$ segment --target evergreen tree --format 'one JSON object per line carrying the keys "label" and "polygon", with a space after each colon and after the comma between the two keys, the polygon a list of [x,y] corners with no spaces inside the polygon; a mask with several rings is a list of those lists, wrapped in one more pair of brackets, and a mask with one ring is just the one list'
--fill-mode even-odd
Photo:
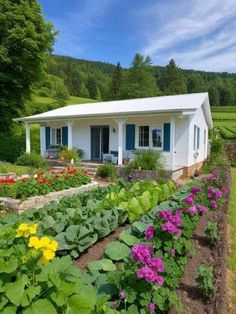
{"label": "evergreen tree", "polygon": [[109,94],[109,98],[113,100],[118,99],[120,99],[121,95],[121,89],[123,77],[122,73],[122,69],[119,62],[118,62],[113,72],[110,85]]}
{"label": "evergreen tree", "polygon": [[101,93],[99,88],[97,85],[96,99],[96,100],[101,101],[102,100],[101,95]]}
{"label": "evergreen tree", "polygon": [[97,93],[98,93],[96,81],[94,76],[89,76],[87,82],[87,87],[89,94],[89,98],[93,99],[97,99]]}
{"label": "evergreen tree", "polygon": [[220,94],[218,89],[217,86],[211,85],[209,89],[208,90],[209,94],[209,98],[210,104],[216,106],[220,105]]}
{"label": "evergreen tree", "polygon": [[153,69],[150,67],[151,61],[149,57],[145,59],[142,55],[137,53],[132,61],[131,66],[126,75],[124,84],[123,84],[121,93],[123,98],[137,98],[157,96],[160,93],[157,86],[155,78],[153,74]]}
{"label": "evergreen tree", "polygon": [[25,100],[30,97],[32,86],[43,78],[44,70],[44,66],[46,62],[46,54],[50,51],[55,35],[52,25],[44,21],[40,6],[37,0],[26,0],[22,1],[8,0],[0,0],[0,23],[1,27],[0,38],[0,114],[1,119],[0,131],[5,131],[9,130],[12,123],[12,118],[17,117],[20,110],[24,109]]}
{"label": "evergreen tree", "polygon": [[81,97],[88,98],[89,98],[89,94],[88,90],[85,85],[83,81],[80,86],[79,96]]}
{"label": "evergreen tree", "polygon": [[182,71],[176,64],[174,60],[175,59],[171,59],[169,63],[165,68],[160,78],[159,84],[162,92],[166,95],[184,94],[187,93],[187,88]]}

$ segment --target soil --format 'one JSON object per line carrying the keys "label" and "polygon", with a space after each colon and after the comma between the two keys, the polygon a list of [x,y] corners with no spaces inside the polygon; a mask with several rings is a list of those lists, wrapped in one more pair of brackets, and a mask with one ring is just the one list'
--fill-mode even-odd
{"label": "soil", "polygon": [[[226,201],[222,209],[218,211],[210,211],[204,214],[199,220],[197,228],[194,233],[192,239],[192,243],[196,252],[195,256],[191,257],[185,269],[185,273],[177,290],[178,295],[185,308],[185,313],[190,314],[228,314],[228,308],[227,275],[227,267],[226,263],[228,250],[227,235],[227,217],[228,201]],[[214,281],[217,287],[217,293],[213,296],[208,298],[204,297],[200,290],[197,287],[195,281],[197,277],[197,273],[198,267],[203,264],[214,268]],[[210,220],[218,222],[218,233],[220,240],[216,246],[210,246],[204,235],[207,223]],[[177,314],[176,310],[171,309],[168,314]],[[229,312],[232,314],[236,314],[236,308],[235,310]]]}
{"label": "soil", "polygon": [[76,266],[78,266],[82,272],[84,270],[89,262],[94,261],[101,259],[104,253],[105,247],[109,242],[114,241],[118,239],[121,232],[129,228],[131,224],[126,224],[119,227],[111,234],[100,241],[96,243],[92,246],[79,257],[78,258],[75,262]]}

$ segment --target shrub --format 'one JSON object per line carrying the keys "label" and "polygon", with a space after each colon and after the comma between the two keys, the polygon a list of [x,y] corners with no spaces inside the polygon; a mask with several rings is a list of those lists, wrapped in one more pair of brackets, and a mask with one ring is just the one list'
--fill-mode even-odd
{"label": "shrub", "polygon": [[196,280],[197,285],[202,291],[205,296],[210,296],[208,295],[213,294],[216,292],[216,288],[213,282],[213,268],[202,265],[201,264],[198,270],[198,276]]}
{"label": "shrub", "polygon": [[215,222],[210,221],[207,223],[207,227],[205,231],[205,234],[207,238],[212,245],[215,245],[218,241],[219,238],[218,235],[217,223]]}
{"label": "shrub", "polygon": [[132,169],[151,170],[155,170],[159,171],[163,170],[164,166],[164,161],[161,152],[152,150],[141,150],[136,152],[136,154],[133,161],[129,164],[126,167],[126,172],[129,173]]}
{"label": "shrub", "polygon": [[42,168],[47,166],[46,162],[43,157],[38,154],[34,152],[33,152],[29,154],[28,153],[24,153],[19,157],[17,159],[16,163],[19,165],[32,167],[37,168]]}
{"label": "shrub", "polygon": [[66,148],[64,149],[60,152],[60,157],[64,159],[64,161],[68,162],[72,162],[71,161],[73,158],[74,162],[79,162],[79,157],[76,151],[77,150],[71,149]]}
{"label": "shrub", "polygon": [[97,171],[97,176],[98,176],[102,178],[106,178],[113,179],[116,175],[116,167],[114,165],[110,164],[104,164],[100,166],[99,167]]}

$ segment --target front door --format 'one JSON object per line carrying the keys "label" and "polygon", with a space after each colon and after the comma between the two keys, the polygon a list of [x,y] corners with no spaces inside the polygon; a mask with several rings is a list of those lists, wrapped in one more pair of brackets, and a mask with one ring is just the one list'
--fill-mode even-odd
{"label": "front door", "polygon": [[109,153],[109,126],[91,126],[91,159],[94,160],[102,160],[102,155],[105,153]]}

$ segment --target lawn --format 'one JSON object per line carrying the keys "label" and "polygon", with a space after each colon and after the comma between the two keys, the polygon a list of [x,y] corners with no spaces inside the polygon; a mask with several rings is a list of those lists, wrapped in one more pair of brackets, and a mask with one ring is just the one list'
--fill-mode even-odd
{"label": "lawn", "polygon": [[23,174],[28,174],[30,172],[30,168],[29,167],[17,165],[9,163],[4,162],[0,162],[0,173],[14,173],[18,176],[25,175]]}
{"label": "lawn", "polygon": [[232,168],[232,183],[231,190],[230,205],[228,215],[228,222],[230,226],[230,242],[231,246],[230,255],[228,259],[228,266],[230,271],[230,275],[231,303],[232,308],[236,309],[236,168]]}

